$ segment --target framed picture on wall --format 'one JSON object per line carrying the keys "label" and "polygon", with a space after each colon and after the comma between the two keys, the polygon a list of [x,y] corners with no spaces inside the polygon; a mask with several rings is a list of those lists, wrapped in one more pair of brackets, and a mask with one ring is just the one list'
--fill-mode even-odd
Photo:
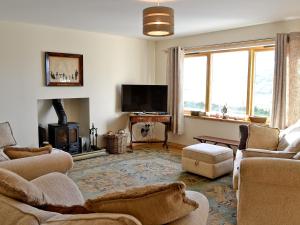
{"label": "framed picture on wall", "polygon": [[58,53],[52,52],[45,52],[45,66],[46,82],[46,86],[83,86],[83,55],[77,54]]}

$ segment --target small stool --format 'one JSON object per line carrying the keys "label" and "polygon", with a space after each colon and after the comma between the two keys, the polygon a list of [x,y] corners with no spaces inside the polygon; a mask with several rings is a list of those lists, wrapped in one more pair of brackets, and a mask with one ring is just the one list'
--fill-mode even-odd
{"label": "small stool", "polygon": [[183,148],[182,155],[182,168],[186,171],[207,177],[213,179],[228,173],[232,172],[233,168],[233,150],[229,148],[221,146],[203,143],[200,143]]}

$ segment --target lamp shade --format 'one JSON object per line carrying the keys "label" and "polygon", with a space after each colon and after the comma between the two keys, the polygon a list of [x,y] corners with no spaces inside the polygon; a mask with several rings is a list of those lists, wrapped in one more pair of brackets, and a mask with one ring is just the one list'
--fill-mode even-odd
{"label": "lamp shade", "polygon": [[174,11],[172,8],[161,6],[153,6],[155,7],[151,7],[144,9],[143,14],[143,34],[149,36],[169,36],[174,34]]}

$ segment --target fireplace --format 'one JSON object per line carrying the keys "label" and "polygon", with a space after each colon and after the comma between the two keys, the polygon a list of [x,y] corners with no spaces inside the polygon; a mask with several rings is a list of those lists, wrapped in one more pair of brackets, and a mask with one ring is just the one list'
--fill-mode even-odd
{"label": "fireplace", "polygon": [[71,154],[76,154],[80,153],[79,136],[79,124],[74,122],[69,122],[67,121],[67,117],[60,99],[53,99],[52,102],[54,108],[58,117],[58,123],[56,123],[48,124],[48,140],[50,144],[54,147],[65,151],[70,153]]}

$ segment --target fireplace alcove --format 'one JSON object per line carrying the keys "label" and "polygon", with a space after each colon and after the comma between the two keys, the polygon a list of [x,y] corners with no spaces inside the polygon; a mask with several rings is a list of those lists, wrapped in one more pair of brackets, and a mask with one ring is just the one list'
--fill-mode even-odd
{"label": "fireplace alcove", "polygon": [[75,98],[73,99],[42,99],[38,100],[38,118],[39,130],[42,128],[46,132],[45,136],[48,142],[53,145],[53,147],[66,151],[74,155],[74,154],[83,153],[88,150],[89,126],[90,122],[89,115],[89,98]]}

